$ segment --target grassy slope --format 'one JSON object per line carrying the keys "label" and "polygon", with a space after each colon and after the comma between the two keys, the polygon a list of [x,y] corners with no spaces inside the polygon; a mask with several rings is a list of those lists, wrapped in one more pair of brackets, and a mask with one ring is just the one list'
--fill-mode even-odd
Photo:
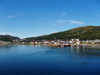
{"label": "grassy slope", "polygon": [[26,39],[33,40],[40,40],[44,39],[51,40],[55,38],[58,39],[65,39],[66,40],[67,39],[78,38],[82,40],[91,39],[100,39],[100,26],[87,26],[83,27],[80,27],[76,28],[66,31],[55,33],[45,36],[31,37]]}

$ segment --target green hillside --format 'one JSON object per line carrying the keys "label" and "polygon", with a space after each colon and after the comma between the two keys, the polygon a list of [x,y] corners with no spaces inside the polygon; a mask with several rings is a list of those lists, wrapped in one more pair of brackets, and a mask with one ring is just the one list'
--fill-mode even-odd
{"label": "green hillside", "polygon": [[0,35],[0,41],[12,42],[13,40],[17,40],[21,38],[11,36],[9,35]]}
{"label": "green hillside", "polygon": [[59,39],[63,39],[63,40],[75,38],[79,38],[80,40],[84,40],[88,39],[91,40],[96,39],[100,39],[100,26],[83,26],[85,27],[80,27],[71,29],[66,31],[55,33],[49,35],[34,37],[27,38],[25,39],[32,40],[40,40],[44,39],[49,40],[53,40],[54,38]]}

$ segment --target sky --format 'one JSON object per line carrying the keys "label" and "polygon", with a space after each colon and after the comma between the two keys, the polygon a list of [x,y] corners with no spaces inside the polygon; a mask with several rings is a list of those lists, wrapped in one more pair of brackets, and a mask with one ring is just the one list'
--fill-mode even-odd
{"label": "sky", "polygon": [[8,34],[13,36],[17,36],[21,38],[32,37],[54,33],[62,31],[65,31],[74,28],[82,26],[92,25],[95,26],[99,26],[100,24],[100,0],[0,0],[0,35],[8,35]]}

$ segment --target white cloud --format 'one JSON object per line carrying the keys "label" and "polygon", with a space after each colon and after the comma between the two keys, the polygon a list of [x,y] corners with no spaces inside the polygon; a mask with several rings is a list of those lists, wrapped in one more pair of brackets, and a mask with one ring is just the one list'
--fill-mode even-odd
{"label": "white cloud", "polygon": [[57,33],[57,31],[52,31],[54,32],[50,32],[53,33]]}
{"label": "white cloud", "polygon": [[62,16],[66,15],[66,13],[63,13]]}
{"label": "white cloud", "polygon": [[15,34],[15,33],[4,32],[0,32],[0,35],[7,35],[10,34],[8,35]]}
{"label": "white cloud", "polygon": [[7,18],[13,18],[17,16],[15,15],[11,16],[7,16]]}
{"label": "white cloud", "polygon": [[59,20],[55,22],[62,22],[60,23],[69,22],[73,24],[77,24],[81,25],[85,23],[83,22],[81,22],[73,20]]}
{"label": "white cloud", "polygon": [[68,20],[59,20],[55,22],[61,22],[62,23],[70,21]]}
{"label": "white cloud", "polygon": [[71,20],[71,23],[75,24],[79,24],[80,25],[84,24],[84,22],[80,22]]}

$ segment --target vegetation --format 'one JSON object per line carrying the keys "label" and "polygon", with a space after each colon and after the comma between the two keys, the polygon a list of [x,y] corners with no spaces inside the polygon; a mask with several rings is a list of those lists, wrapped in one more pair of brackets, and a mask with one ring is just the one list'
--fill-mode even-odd
{"label": "vegetation", "polygon": [[55,33],[49,35],[43,36],[34,37],[26,38],[28,40],[41,40],[46,39],[47,40],[60,39],[65,40],[75,38],[79,38],[81,40],[87,40],[88,39],[89,40],[100,39],[100,26],[83,26],[85,27],[80,27],[71,29],[66,31]]}
{"label": "vegetation", "polygon": [[14,40],[20,39],[21,38],[11,36],[9,35],[0,35],[0,41],[11,42]]}

